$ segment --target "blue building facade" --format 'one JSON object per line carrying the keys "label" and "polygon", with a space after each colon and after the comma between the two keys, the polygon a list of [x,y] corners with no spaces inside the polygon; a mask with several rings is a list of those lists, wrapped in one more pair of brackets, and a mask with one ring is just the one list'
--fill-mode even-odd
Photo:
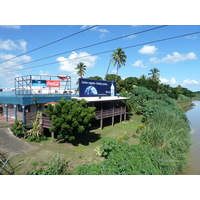
{"label": "blue building facade", "polygon": [[35,104],[35,100],[37,100],[37,103],[40,104],[42,109],[44,109],[44,104],[51,102],[58,102],[60,99],[65,98],[70,101],[72,97],[76,97],[79,95],[73,94],[75,95],[63,94],[37,94],[19,95],[15,95],[14,91],[7,91],[5,92],[0,92],[0,106],[2,110],[1,114],[5,116],[6,118],[6,122],[8,122],[8,118],[13,118],[16,120],[22,120],[25,124],[27,112],[28,113],[32,113],[37,111],[36,105]]}

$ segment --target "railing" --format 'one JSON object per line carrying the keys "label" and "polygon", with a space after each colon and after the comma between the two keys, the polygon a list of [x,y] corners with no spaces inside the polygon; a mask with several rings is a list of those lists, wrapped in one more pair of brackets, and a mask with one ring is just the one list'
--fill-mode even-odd
{"label": "railing", "polygon": [[101,111],[96,111],[96,115],[98,119],[111,117],[113,116],[117,116],[122,114],[126,114],[126,111],[125,107],[119,107],[121,108],[117,108],[102,110],[103,111],[99,110]]}
{"label": "railing", "polygon": [[[126,110],[125,107],[120,107],[118,108],[113,108],[104,110],[96,111],[95,114],[96,112],[96,117],[99,119],[110,118],[108,117],[117,116],[122,114],[126,114]],[[46,113],[42,112],[42,124],[43,128],[50,128],[54,127],[50,124],[51,118]],[[29,112],[31,113],[26,113],[26,124],[28,125],[32,125],[36,117],[37,113],[38,112]]]}

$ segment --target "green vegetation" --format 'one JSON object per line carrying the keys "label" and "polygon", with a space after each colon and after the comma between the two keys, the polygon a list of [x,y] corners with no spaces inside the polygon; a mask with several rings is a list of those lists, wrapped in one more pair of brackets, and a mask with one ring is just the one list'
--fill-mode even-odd
{"label": "green vegetation", "polygon": [[115,139],[109,138],[103,141],[103,145],[100,149],[99,155],[103,156],[107,159],[101,163],[80,166],[75,169],[74,174],[116,174],[120,175],[127,174],[135,174],[140,175],[149,174],[147,175],[156,174],[176,174],[181,172],[186,167],[188,160],[189,150],[191,143],[189,132],[191,132],[187,118],[184,113],[179,107],[175,101],[166,95],[161,95],[142,87],[137,87],[132,92],[131,99],[133,106],[137,113],[142,114],[144,124],[138,127],[138,132],[141,131],[142,133],[140,137],[140,144],[129,144],[126,142],[122,142]]}
{"label": "green vegetation", "polygon": [[22,136],[23,138],[26,132],[26,129],[24,124],[23,124],[22,120],[15,120],[15,122],[11,127],[11,131],[12,131],[15,136],[16,134],[16,136],[21,138]]}
{"label": "green vegetation", "polygon": [[49,104],[47,109],[45,109],[45,111],[51,118],[51,123],[53,126],[53,128],[50,128],[51,132],[55,132],[56,134],[57,139],[67,139],[68,141],[72,141],[76,140],[82,135],[87,136],[84,134],[88,134],[89,128],[91,127],[91,123],[95,118],[95,107],[86,107],[86,101],[82,100],[79,102],[75,99],[69,101],[64,98],[61,99],[61,100],[57,102],[57,104],[53,106]]}
{"label": "green vegetation", "polygon": [[85,142],[76,144],[68,143],[61,143],[54,141],[53,142],[49,140],[45,141],[41,141],[40,143],[32,142],[27,142],[31,145],[34,145],[36,148],[36,150],[27,153],[12,157],[11,163],[15,168],[15,174],[26,174],[31,171],[34,171],[40,168],[46,169],[49,164],[49,161],[53,159],[58,152],[61,157],[61,162],[67,162],[69,170],[72,174],[77,166],[81,165],[94,163],[98,163],[102,162],[105,158],[103,157],[97,156],[98,150],[102,145],[102,140],[104,140],[108,137],[116,138],[117,140],[122,139],[130,144],[139,144],[139,134],[135,132],[141,124],[141,118],[143,117],[136,115],[132,115],[130,120],[122,123],[122,124],[118,123],[113,126],[105,126],[104,129],[94,129],[90,131],[87,138],[85,138]]}
{"label": "green vegetation", "polygon": [[32,163],[33,169],[33,170],[28,172],[27,174],[30,175],[68,175],[71,173],[68,170],[68,163],[64,160],[61,159],[61,155],[59,154],[56,155],[56,156],[52,158],[48,164],[41,167],[38,167],[38,163],[36,162]]}
{"label": "green vegetation", "polygon": [[196,91],[198,92],[195,92],[195,95],[194,100],[200,100],[200,91]]}
{"label": "green vegetation", "polygon": [[82,62],[81,62],[79,63],[78,63],[76,68],[75,68],[77,71],[77,75],[81,78],[83,78],[84,77],[87,66]]}
{"label": "green vegetation", "polygon": [[113,65],[116,66],[117,66],[116,75],[115,80],[113,81],[117,81],[118,71],[123,65],[124,67],[126,62],[127,56],[126,57],[125,52],[121,49],[123,48],[118,48],[117,50],[112,53],[110,62],[109,63],[106,74],[105,78],[107,76],[111,62],[113,62]]}

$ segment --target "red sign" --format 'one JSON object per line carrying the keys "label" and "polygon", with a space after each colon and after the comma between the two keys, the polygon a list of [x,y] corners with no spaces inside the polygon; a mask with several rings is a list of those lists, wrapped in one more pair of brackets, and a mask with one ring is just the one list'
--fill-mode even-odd
{"label": "red sign", "polygon": [[60,81],[56,80],[47,80],[46,83],[46,87],[60,87]]}

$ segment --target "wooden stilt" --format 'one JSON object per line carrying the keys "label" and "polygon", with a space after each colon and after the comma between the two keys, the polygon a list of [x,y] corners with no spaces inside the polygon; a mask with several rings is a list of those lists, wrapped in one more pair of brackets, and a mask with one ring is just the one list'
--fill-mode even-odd
{"label": "wooden stilt", "polygon": [[112,126],[114,126],[114,102],[113,100],[112,109]]}
{"label": "wooden stilt", "polygon": [[53,141],[55,139],[54,134],[54,132],[51,132],[51,137]]}
{"label": "wooden stilt", "polygon": [[100,128],[103,129],[103,110],[102,101],[101,104],[101,115],[100,124]]}
{"label": "wooden stilt", "polygon": [[126,107],[125,105],[124,117],[124,121],[126,121]]}
{"label": "wooden stilt", "polygon": [[120,116],[120,123],[122,123],[122,107],[121,105]]}

